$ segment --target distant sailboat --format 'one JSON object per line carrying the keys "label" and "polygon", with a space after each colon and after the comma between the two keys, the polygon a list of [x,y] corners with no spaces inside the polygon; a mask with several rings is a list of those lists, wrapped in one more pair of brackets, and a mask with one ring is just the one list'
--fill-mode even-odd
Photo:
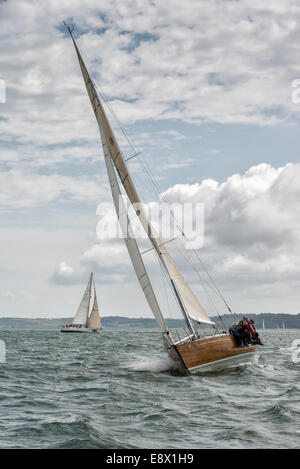
{"label": "distant sailboat", "polygon": [[[71,324],[62,326],[61,332],[96,332],[100,331],[101,327],[100,317],[97,299],[95,284],[93,277],[93,273],[91,273],[88,283],[83,296],[76,314]],[[93,306],[90,313],[90,302],[91,298],[92,284],[94,288],[94,301]]]}
{"label": "distant sailboat", "polygon": [[265,321],[263,318],[262,324],[262,328],[265,329]]}
{"label": "distant sailboat", "polygon": [[[100,132],[107,171],[113,199],[126,246],[136,274],[150,308],[162,331],[165,347],[172,358],[180,361],[186,369],[193,373],[209,366],[218,366],[234,362],[248,360],[255,353],[255,346],[237,347],[233,336],[228,333],[215,334],[209,337],[200,338],[195,324],[207,324],[215,327],[213,323],[188,284],[162,241],[156,234],[147,217],[146,212],[140,199],[124,158],[106,115],[92,80],[85,65],[72,33],[72,28],[67,27],[73,41],[86,87],[98,124]],[[119,182],[121,183],[150,241],[168,281],[169,286],[175,295],[176,301],[185,321],[188,336],[175,341],[167,325],[154,291],[143,260],[142,254],[132,231],[127,232],[128,222],[128,213],[122,197]]]}

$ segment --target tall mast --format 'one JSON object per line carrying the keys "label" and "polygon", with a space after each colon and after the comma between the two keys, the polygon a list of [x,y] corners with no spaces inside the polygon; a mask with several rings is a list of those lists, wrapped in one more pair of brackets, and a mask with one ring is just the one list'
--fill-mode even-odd
{"label": "tall mast", "polygon": [[112,130],[94,86],[79,51],[75,40],[73,36],[71,28],[67,26],[75,47],[80,66],[90,100],[97,120],[101,135],[102,140],[102,144],[107,146],[108,151],[129,199],[132,204],[139,219],[160,259],[161,263],[168,275],[187,325],[191,333],[196,337],[196,333],[190,320],[192,318],[199,322],[214,324],[209,318],[207,314],[184,279],[181,273],[167,250],[159,238],[155,233],[148,220],[142,204],[140,200],[134,184],[130,175],[116,139]]}

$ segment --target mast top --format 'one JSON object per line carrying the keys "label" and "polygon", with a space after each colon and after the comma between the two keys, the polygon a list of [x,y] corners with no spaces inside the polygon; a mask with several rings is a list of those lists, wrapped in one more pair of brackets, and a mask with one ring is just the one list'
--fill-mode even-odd
{"label": "mast top", "polygon": [[70,23],[71,24],[67,24],[64,20],[63,23],[68,30],[72,38],[73,38],[73,32],[75,28],[75,26],[74,25]]}

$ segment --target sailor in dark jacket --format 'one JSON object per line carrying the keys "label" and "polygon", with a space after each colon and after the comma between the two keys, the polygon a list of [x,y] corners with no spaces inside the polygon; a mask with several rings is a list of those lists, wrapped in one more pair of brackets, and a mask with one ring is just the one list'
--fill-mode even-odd
{"label": "sailor in dark jacket", "polygon": [[236,344],[238,347],[242,347],[246,345],[244,338],[244,325],[243,321],[239,321],[239,323],[235,324],[232,325],[229,330],[230,334],[231,334],[234,336],[236,343]]}

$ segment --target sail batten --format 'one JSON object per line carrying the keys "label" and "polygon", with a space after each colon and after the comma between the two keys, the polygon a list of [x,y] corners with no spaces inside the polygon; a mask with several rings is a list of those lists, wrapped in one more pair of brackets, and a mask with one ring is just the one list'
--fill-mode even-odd
{"label": "sail batten", "polygon": [[[118,144],[96,91],[71,32],[70,33],[75,47],[81,70],[86,85],[87,91],[98,123],[104,149],[104,143],[128,197],[136,212],[142,225],[158,255],[161,262],[169,277],[182,306],[184,314],[198,322],[213,324],[205,310],[196,297],[184,278],[170,254],[159,238],[156,234],[149,222],[142,204],[121,152]],[[193,330],[189,320],[188,322],[189,327]]]}

